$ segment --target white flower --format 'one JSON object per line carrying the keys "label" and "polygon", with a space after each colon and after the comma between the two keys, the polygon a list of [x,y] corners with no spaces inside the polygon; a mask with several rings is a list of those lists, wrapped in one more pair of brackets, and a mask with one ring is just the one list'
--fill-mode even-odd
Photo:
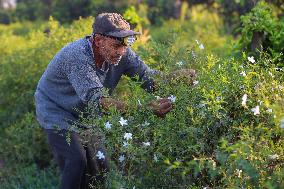
{"label": "white flower", "polygon": [[259,104],[261,105],[263,102],[264,101],[258,100]]}
{"label": "white flower", "polygon": [[195,42],[196,40],[197,45],[199,45],[199,42],[196,38]]}
{"label": "white flower", "polygon": [[284,118],[283,118],[280,123],[280,128],[283,129],[284,129]]}
{"label": "white flower", "polygon": [[163,99],[159,96],[155,96],[157,100]]}
{"label": "white flower", "polygon": [[242,106],[245,107],[246,107],[247,95],[248,94],[244,94],[242,98]]}
{"label": "white flower", "polygon": [[180,61],[176,63],[178,66],[183,66],[184,64],[184,62],[182,61]]}
{"label": "white flower", "polygon": [[256,107],[251,109],[251,110],[254,114],[255,115],[259,115],[260,114],[260,110],[258,104]]}
{"label": "white flower", "polygon": [[143,123],[142,122],[142,126],[145,127],[150,125],[150,123],[146,121]]}
{"label": "white flower", "polygon": [[144,146],[150,146],[150,142],[142,142]]}
{"label": "white flower", "polygon": [[176,101],[176,97],[172,95],[171,94],[168,98],[170,101],[174,103]]}
{"label": "white flower", "polygon": [[199,47],[202,51],[204,49],[204,45],[202,44],[200,44]]}
{"label": "white flower", "polygon": [[283,71],[283,69],[281,68],[275,68],[276,71]]}
{"label": "white flower", "polygon": [[105,159],[105,155],[100,151],[98,151],[96,155],[97,158],[100,159]]}
{"label": "white flower", "polygon": [[197,106],[200,108],[202,108],[206,106],[205,104],[201,103]]}
{"label": "white flower", "polygon": [[141,106],[142,106],[141,102],[142,101],[138,100],[138,105]]}
{"label": "white flower", "polygon": [[197,84],[200,82],[196,80],[194,81],[193,82],[193,86],[197,85]]}
{"label": "white flower", "polygon": [[127,120],[122,117],[121,116],[119,123],[122,125],[120,126],[128,125]]}
{"label": "white flower", "polygon": [[120,155],[119,157],[119,161],[122,162],[125,160],[125,155]]}
{"label": "white flower", "polygon": [[271,160],[274,160],[279,158],[279,155],[275,154],[271,155],[270,155],[267,157]]}
{"label": "white flower", "polygon": [[239,178],[241,178],[242,170],[236,169],[238,177]]}
{"label": "white flower", "polygon": [[271,113],[272,113],[273,110],[270,108],[269,107],[266,111],[266,112]]}
{"label": "white flower", "polygon": [[191,53],[193,58],[196,58],[196,54],[193,50]]}
{"label": "white flower", "polygon": [[240,75],[245,76],[246,76],[245,70],[244,72],[243,70],[240,74]]}
{"label": "white flower", "polygon": [[109,130],[109,128],[110,130],[112,125],[109,121],[105,123],[105,129]]}
{"label": "white flower", "polygon": [[124,135],[124,139],[128,140],[131,139],[132,139],[132,133],[125,133]]}
{"label": "white flower", "polygon": [[252,63],[255,63],[255,60],[253,56],[249,57],[248,56],[248,60]]}
{"label": "white flower", "polygon": [[155,162],[158,162],[158,158],[156,154],[154,154],[154,158],[153,158]]}
{"label": "white flower", "polygon": [[129,144],[127,141],[123,141],[123,147],[128,148]]}

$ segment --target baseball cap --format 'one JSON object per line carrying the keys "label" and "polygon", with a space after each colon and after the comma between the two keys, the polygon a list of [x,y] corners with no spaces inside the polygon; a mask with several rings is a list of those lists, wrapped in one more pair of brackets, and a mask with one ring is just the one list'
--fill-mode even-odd
{"label": "baseball cap", "polygon": [[122,38],[130,36],[140,35],[140,33],[138,32],[136,32],[130,29],[130,25],[120,14],[116,13],[100,13],[95,19],[93,26],[93,33],[96,34],[101,34],[114,37]]}

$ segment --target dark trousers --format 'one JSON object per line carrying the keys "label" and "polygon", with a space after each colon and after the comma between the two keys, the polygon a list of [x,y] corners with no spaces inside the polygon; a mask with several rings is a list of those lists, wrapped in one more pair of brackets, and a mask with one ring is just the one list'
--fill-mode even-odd
{"label": "dark trousers", "polygon": [[92,134],[87,131],[84,133],[79,135],[79,134],[71,131],[63,130],[59,130],[45,129],[44,131],[46,134],[54,156],[60,168],[61,176],[60,189],[84,189],[98,187],[103,185],[105,180],[106,174],[109,170],[108,162],[107,158],[99,160],[96,156],[97,152],[100,151],[106,154],[105,150],[103,146],[103,137],[95,134]]}

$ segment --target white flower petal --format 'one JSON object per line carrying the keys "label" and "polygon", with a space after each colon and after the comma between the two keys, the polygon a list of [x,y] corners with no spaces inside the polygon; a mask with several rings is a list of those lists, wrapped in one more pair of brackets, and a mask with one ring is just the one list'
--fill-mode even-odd
{"label": "white flower petal", "polygon": [[260,110],[258,104],[256,107],[251,109],[251,110],[254,114],[255,115],[259,115],[260,114]]}
{"label": "white flower petal", "polygon": [[97,158],[100,159],[105,159],[105,155],[100,151],[98,151],[96,155]]}
{"label": "white flower petal", "polygon": [[125,133],[124,135],[124,139],[128,140],[132,139],[132,133]]}
{"label": "white flower petal", "polygon": [[119,123],[122,125],[120,126],[128,125],[127,120],[122,117],[121,116]]}
{"label": "white flower petal", "polygon": [[174,103],[176,101],[176,97],[172,95],[171,94],[168,98],[170,101]]}
{"label": "white flower petal", "polygon": [[109,128],[110,130],[112,125],[109,121],[105,123],[105,129],[109,130]]}
{"label": "white flower petal", "polygon": [[247,95],[248,94],[244,94],[242,98],[242,106],[245,107],[246,107]]}
{"label": "white flower petal", "polygon": [[125,155],[120,155],[119,157],[119,161],[122,162],[125,160]]}
{"label": "white flower petal", "polygon": [[255,63],[255,60],[253,56],[249,57],[248,56],[248,60],[252,63]]}
{"label": "white flower petal", "polygon": [[150,142],[142,142],[144,146],[150,146],[151,145]]}
{"label": "white flower petal", "polygon": [[196,80],[194,81],[193,82],[193,86],[197,85],[197,84],[200,82]]}

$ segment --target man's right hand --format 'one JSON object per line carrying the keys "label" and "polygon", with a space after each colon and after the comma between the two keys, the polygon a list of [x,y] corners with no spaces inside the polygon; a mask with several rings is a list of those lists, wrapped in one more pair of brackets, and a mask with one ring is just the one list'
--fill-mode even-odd
{"label": "man's right hand", "polygon": [[162,98],[158,100],[154,100],[149,103],[149,106],[158,117],[165,117],[166,114],[173,108],[172,104],[170,100],[165,98]]}

